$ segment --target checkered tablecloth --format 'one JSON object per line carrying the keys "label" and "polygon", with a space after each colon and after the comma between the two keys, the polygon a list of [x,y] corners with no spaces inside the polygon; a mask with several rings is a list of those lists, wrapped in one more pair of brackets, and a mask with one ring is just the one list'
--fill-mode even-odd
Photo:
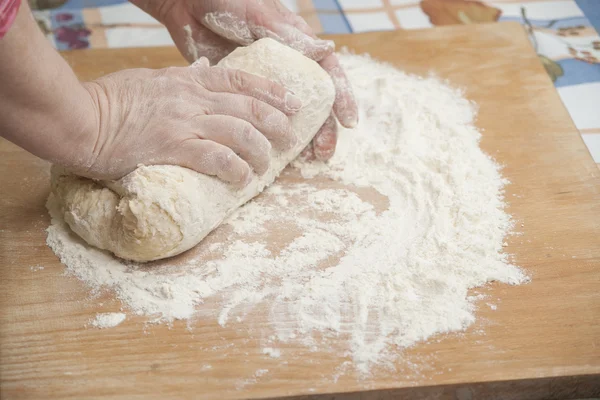
{"label": "checkered tablecloth", "polygon": [[[517,21],[530,28],[531,37],[542,62],[555,84],[556,88],[596,162],[600,164],[600,38],[593,26],[574,0],[528,0],[524,1],[506,0],[481,1],[458,0],[282,0],[287,7],[303,16],[317,33],[352,33],[381,30],[426,28],[441,25],[502,21]],[[166,29],[155,20],[125,0],[30,0],[39,26],[58,49],[71,49],[109,47],[169,46],[173,43]],[[596,6],[585,0],[595,18],[600,14],[595,7],[600,7],[600,0]]]}

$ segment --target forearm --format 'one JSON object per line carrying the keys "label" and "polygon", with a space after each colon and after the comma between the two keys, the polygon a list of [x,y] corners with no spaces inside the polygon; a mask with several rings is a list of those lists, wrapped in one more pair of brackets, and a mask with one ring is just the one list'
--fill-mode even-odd
{"label": "forearm", "polygon": [[97,123],[94,107],[89,94],[80,83],[69,66],[53,48],[40,31],[31,14],[28,4],[25,0],[21,6],[13,25],[4,38],[0,39],[0,111],[0,135],[39,157],[69,167],[82,167],[87,161],[88,154],[93,144]]}

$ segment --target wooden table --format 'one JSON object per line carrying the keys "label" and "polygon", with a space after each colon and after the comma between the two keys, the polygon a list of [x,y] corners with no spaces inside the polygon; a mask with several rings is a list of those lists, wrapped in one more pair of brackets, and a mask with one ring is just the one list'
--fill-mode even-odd
{"label": "wooden table", "polygon": [[[219,327],[214,319],[197,323],[192,333],[184,325],[143,327],[144,318],[131,317],[117,328],[106,330],[85,329],[84,325],[98,312],[118,311],[120,306],[109,293],[92,301],[87,290],[78,280],[63,275],[64,268],[44,243],[49,220],[44,207],[48,191],[48,165],[5,141],[0,142],[0,313],[0,398],[78,398],[257,398],[369,391],[360,398],[424,398],[431,395],[438,399],[513,398],[518,399],[591,397],[600,394],[600,174],[519,24],[506,23],[334,37],[337,43],[391,62],[407,71],[423,75],[431,71],[466,89],[466,95],[482,107],[477,124],[485,130],[481,146],[506,166],[504,173],[512,182],[508,189],[509,211],[523,225],[524,235],[508,238],[508,250],[533,278],[531,284],[515,287],[492,285],[486,293],[500,301],[497,311],[484,307],[478,311],[478,322],[465,333],[452,335],[408,349],[405,358],[421,362],[420,374],[398,365],[398,373],[380,370],[373,379],[359,380],[353,375],[343,375],[335,382],[322,376],[331,376],[342,360],[322,357],[303,348],[286,347],[280,360],[263,355],[259,343],[245,338],[243,326]],[[90,79],[122,68],[185,65],[174,48],[153,49],[95,50],[64,54],[82,79]],[[238,379],[250,376],[259,368],[270,369],[269,375],[240,389]]]}

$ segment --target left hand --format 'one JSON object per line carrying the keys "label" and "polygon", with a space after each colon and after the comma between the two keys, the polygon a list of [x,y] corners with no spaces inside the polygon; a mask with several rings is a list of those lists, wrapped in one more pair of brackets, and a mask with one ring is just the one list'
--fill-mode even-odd
{"label": "left hand", "polygon": [[334,115],[344,127],[351,128],[358,123],[358,110],[351,86],[334,52],[334,42],[318,39],[304,20],[281,4],[279,0],[265,0],[259,1],[245,0],[131,0],[138,6],[166,25],[178,49],[190,63],[203,56],[216,63],[240,45],[248,45],[261,38],[270,37],[299,51],[308,57],[316,61],[330,74],[336,88],[336,97],[332,114],[317,134],[313,140],[313,153],[319,160],[327,160],[334,154],[337,138],[337,125]]}

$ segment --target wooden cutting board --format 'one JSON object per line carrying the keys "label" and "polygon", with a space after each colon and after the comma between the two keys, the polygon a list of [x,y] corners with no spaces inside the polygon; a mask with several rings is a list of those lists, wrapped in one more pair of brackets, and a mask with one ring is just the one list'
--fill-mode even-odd
{"label": "wooden cutting board", "polygon": [[[76,398],[258,398],[339,393],[326,398],[360,398],[385,398],[413,399],[431,396],[440,399],[510,398],[517,399],[591,397],[600,393],[600,174],[519,24],[505,23],[332,37],[338,44],[392,63],[409,72],[426,75],[431,70],[466,90],[466,96],[481,105],[477,125],[485,131],[481,146],[501,163],[512,184],[508,187],[509,211],[523,226],[524,235],[508,238],[508,250],[534,279],[524,286],[491,285],[487,293],[499,301],[496,312],[484,306],[477,312],[478,320],[466,333],[448,335],[405,351],[407,360],[421,362],[418,372],[399,363],[397,373],[379,369],[373,378],[358,380],[354,374],[342,375],[335,382],[330,378],[343,360],[285,345],[280,360],[263,355],[259,342],[246,338],[243,324],[220,328],[215,320],[199,321],[191,333],[184,324],[143,327],[144,318],[130,317],[121,326],[103,331],[83,327],[98,312],[118,312],[120,305],[110,294],[89,301],[87,289],[78,280],[63,275],[64,268],[45,244],[45,231],[50,221],[43,205],[49,192],[48,165],[5,141],[0,141],[0,395],[1,399]],[[64,54],[81,79],[91,79],[123,68],[185,65],[174,48],[142,49],[78,51]],[[268,369],[270,373],[241,388],[239,381],[251,377],[259,369]],[[228,357],[223,346],[235,349]]]}

